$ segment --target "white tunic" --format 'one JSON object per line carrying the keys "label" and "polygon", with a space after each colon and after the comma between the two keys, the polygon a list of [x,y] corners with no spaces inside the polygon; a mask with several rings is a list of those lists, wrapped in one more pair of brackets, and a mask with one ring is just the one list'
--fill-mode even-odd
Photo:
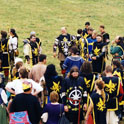
{"label": "white tunic", "polygon": [[13,89],[11,88],[15,89],[15,93],[16,95],[24,92],[23,89],[22,84],[25,80],[31,83],[32,85],[32,93],[33,95],[34,91],[39,92],[43,91],[43,89],[40,85],[40,84],[37,83],[31,79],[16,79],[18,80],[14,80],[13,82],[8,82],[6,86],[6,88]]}
{"label": "white tunic", "polygon": [[17,37],[14,37],[10,36],[9,43],[9,50],[16,50],[17,49],[18,41]]}

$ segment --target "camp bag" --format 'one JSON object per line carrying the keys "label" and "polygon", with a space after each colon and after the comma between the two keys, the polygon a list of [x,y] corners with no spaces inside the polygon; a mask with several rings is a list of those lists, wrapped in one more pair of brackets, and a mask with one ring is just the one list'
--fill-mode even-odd
{"label": "camp bag", "polygon": [[70,124],[69,120],[66,118],[64,113],[62,113],[62,104],[60,104],[60,118],[58,124]]}

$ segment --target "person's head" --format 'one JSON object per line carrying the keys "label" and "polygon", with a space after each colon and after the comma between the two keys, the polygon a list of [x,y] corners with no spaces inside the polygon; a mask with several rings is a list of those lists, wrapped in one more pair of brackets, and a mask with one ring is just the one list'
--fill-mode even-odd
{"label": "person's head", "polygon": [[39,62],[44,62],[42,63],[46,64],[46,60],[47,56],[43,54],[40,54],[39,57]]}
{"label": "person's head", "polygon": [[67,28],[63,27],[61,29],[61,33],[63,34],[67,34]]}
{"label": "person's head", "polygon": [[26,67],[22,67],[24,66],[20,67],[19,72],[20,79],[21,78],[25,79],[23,78],[28,78],[28,69],[27,71]]}
{"label": "person's head", "polygon": [[83,62],[83,63],[81,67],[80,72],[83,74],[88,74],[92,73],[92,66],[91,62],[87,61]]}
{"label": "person's head", "polygon": [[98,78],[95,82],[95,89],[97,90],[100,89],[98,90],[103,90],[105,86],[104,81],[103,81],[99,79]]}
{"label": "person's head", "polygon": [[30,94],[32,90],[32,86],[31,82],[29,82],[25,80],[26,81],[22,82],[22,86],[24,93]]}
{"label": "person's head", "polygon": [[56,91],[52,91],[50,94],[50,99],[51,103],[55,103],[58,102],[59,98],[59,96],[57,92]]}
{"label": "person's head", "polygon": [[21,67],[23,66],[23,60],[20,58],[16,58],[15,61],[15,66],[17,70]]}
{"label": "person's head", "polygon": [[36,36],[36,32],[35,31],[31,31],[33,32],[30,32],[30,37],[32,35]]}
{"label": "person's head", "polygon": [[87,30],[90,25],[90,22],[85,22],[85,27]]}
{"label": "person's head", "polygon": [[73,78],[77,78],[79,75],[79,70],[77,66],[73,66],[70,71],[70,73],[69,77]]}
{"label": "person's head", "polygon": [[19,69],[23,66],[23,62],[17,62],[15,66],[17,70]]}
{"label": "person's head", "polygon": [[33,35],[30,36],[30,41],[35,42],[36,42],[36,37]]}
{"label": "person's head", "polygon": [[112,63],[114,69],[118,68],[122,70],[123,70],[123,66],[121,64],[119,60],[114,60]]}
{"label": "person's head", "polygon": [[92,38],[95,39],[96,39],[97,35],[97,32],[94,30],[92,34]]}
{"label": "person's head", "polygon": [[7,32],[5,31],[1,31],[1,38],[6,38],[7,36]]}
{"label": "person's head", "polygon": [[99,33],[96,38],[97,40],[97,42],[101,42],[102,41],[102,37]]}
{"label": "person's head", "polygon": [[104,71],[100,74],[98,75],[101,77],[102,77],[106,76],[106,72]]}
{"label": "person's head", "polygon": [[115,41],[115,43],[119,45],[119,44],[123,44],[124,38],[119,36],[116,36]]}
{"label": "person's head", "polygon": [[105,101],[105,94],[104,89],[105,85],[104,81],[97,79],[95,82],[95,87],[96,91],[101,91],[101,93],[104,103]]}
{"label": "person's head", "polygon": [[76,31],[78,32],[76,33],[81,35],[83,31],[81,30],[83,29],[79,29]]}
{"label": "person's head", "polygon": [[58,75],[58,73],[57,72],[54,64],[49,64],[46,69],[46,71],[44,75],[46,76],[44,77],[50,77]]}
{"label": "person's head", "polygon": [[15,37],[17,37],[18,39],[18,34],[17,36],[16,31],[15,29],[10,29],[10,36]]}
{"label": "person's head", "polygon": [[106,65],[105,72],[106,74],[111,73],[112,75],[113,69],[112,71],[112,66],[108,65],[107,67]]}
{"label": "person's head", "polygon": [[115,43],[119,43],[119,37],[121,36],[116,36],[115,41]]}
{"label": "person's head", "polygon": [[101,33],[104,32],[105,26],[104,25],[100,25],[99,29]]}
{"label": "person's head", "polygon": [[87,29],[88,34],[91,35],[92,35],[93,31],[93,28],[89,27]]}
{"label": "person's head", "polygon": [[78,51],[78,48],[75,46],[74,45],[71,49],[71,54],[73,55],[77,55]]}

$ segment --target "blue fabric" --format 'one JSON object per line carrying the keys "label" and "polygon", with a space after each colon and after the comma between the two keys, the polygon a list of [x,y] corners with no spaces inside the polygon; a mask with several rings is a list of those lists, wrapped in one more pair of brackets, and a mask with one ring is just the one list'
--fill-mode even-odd
{"label": "blue fabric", "polygon": [[[95,39],[89,38],[87,39],[88,43],[88,50],[90,55],[92,53],[93,43],[98,41]],[[89,60],[90,61],[91,61],[90,57]]]}
{"label": "blue fabric", "polygon": [[50,96],[47,96],[47,104],[50,103],[51,103],[50,98]]}
{"label": "blue fabric", "polygon": [[124,68],[124,60],[122,60],[121,63]]}
{"label": "blue fabric", "polygon": [[80,68],[84,61],[81,57],[76,57],[70,56],[66,58],[63,65],[63,69],[66,69],[66,76],[69,71],[70,73],[70,69],[74,66],[77,66],[80,71]]}

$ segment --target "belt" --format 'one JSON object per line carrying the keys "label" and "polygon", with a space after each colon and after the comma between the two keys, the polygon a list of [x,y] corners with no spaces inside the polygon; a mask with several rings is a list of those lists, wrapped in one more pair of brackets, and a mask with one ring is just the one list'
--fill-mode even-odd
{"label": "belt", "polygon": [[81,100],[74,100],[70,98],[66,98],[69,100],[73,102],[73,104],[77,101],[79,102],[79,106],[78,119],[78,124],[80,124],[80,104]]}
{"label": "belt", "polygon": [[3,54],[8,54],[8,52],[3,52]]}

